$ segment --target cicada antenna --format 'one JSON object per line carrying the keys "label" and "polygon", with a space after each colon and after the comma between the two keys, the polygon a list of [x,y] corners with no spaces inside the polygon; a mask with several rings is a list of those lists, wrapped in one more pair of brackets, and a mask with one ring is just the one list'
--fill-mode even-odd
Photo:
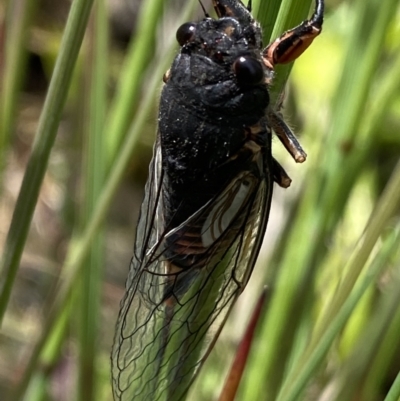
{"label": "cicada antenna", "polygon": [[201,7],[204,13],[205,17],[206,18],[210,18],[210,16],[207,12],[202,2],[200,1],[202,0],[198,0]]}

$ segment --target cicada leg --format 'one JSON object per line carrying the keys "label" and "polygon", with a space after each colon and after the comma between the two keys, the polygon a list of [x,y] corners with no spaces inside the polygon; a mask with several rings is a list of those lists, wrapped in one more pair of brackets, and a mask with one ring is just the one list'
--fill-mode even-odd
{"label": "cicada leg", "polygon": [[268,109],[268,120],[271,127],[287,150],[292,156],[297,163],[301,163],[305,161],[307,156],[305,152],[302,148],[299,142],[289,127],[280,115],[280,113],[273,110],[274,109]]}
{"label": "cicada leg", "polygon": [[284,188],[288,188],[290,185],[292,180],[291,179],[283,168],[276,159],[272,158],[272,163],[273,161],[272,168],[272,172],[274,181],[280,186]]}
{"label": "cicada leg", "polygon": [[263,50],[263,59],[267,67],[274,69],[275,64],[285,64],[293,61],[298,57],[309,47],[312,42],[320,33],[322,28],[324,8],[324,0],[316,0],[316,6],[312,17],[308,20],[304,21],[299,25],[291,30],[287,31]]}

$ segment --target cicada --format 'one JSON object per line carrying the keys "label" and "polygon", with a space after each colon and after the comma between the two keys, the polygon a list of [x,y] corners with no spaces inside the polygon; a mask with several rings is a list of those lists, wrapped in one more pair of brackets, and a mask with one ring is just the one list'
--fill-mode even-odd
{"label": "cicada", "polygon": [[312,17],[284,34],[265,48],[262,47],[260,26],[251,14],[251,3],[246,8],[240,0],[212,0],[218,19],[210,18],[207,14],[202,21],[185,23],[176,31],[180,50],[164,79],[159,111],[158,133],[137,229],[135,246],[117,325],[112,357],[113,392],[115,400],[178,400],[183,398],[216,340],[233,305],[247,284],[256,261],[267,225],[274,182],[283,187],[290,186],[290,178],[270,152],[273,131],[297,162],[304,162],[306,155],[290,129],[282,119],[280,110],[270,104],[269,88],[273,80],[275,65],[294,61],[322,30],[324,1],[317,0]]}

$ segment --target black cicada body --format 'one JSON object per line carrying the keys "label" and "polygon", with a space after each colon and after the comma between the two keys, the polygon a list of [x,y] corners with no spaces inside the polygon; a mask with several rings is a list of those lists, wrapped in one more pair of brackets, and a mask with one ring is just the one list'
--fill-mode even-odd
{"label": "black cicada body", "polygon": [[305,154],[278,112],[270,107],[268,87],[272,79],[275,64],[292,61],[304,51],[321,30],[323,15],[323,0],[318,0],[312,18],[282,36],[266,48],[262,50],[260,26],[239,0],[212,0],[219,19],[206,18],[200,22],[183,24],[178,30],[177,38],[181,48],[170,69],[165,75],[160,104],[158,136],[136,234],[136,242],[118,322],[112,358],[113,392],[116,400],[177,400],[183,397],[215,341],[233,304],[245,287],[256,261],[267,223],[274,181],[286,188],[290,183],[290,179],[271,153],[272,130],[276,133],[297,162],[305,161]]}

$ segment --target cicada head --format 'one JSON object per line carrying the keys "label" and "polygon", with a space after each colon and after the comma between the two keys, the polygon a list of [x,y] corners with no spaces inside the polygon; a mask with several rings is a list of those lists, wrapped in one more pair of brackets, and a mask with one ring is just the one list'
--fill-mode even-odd
{"label": "cicada head", "polygon": [[214,74],[199,76],[205,83],[214,82],[225,78],[225,80],[232,79],[241,87],[246,87],[264,84],[269,72],[265,67],[261,55],[261,31],[258,23],[253,20],[239,20],[229,15],[216,20],[207,18],[199,22],[191,22],[183,24],[177,31],[177,39],[181,47],[181,55],[193,56],[201,64],[208,64],[210,68],[214,68]]}
{"label": "cicada head", "polygon": [[272,72],[263,61],[262,53],[261,30],[259,25],[252,17],[248,10],[240,2],[214,1],[214,5],[219,19],[206,18],[198,22],[188,22],[178,28],[176,36],[181,49],[165,79],[167,85],[171,85],[199,110],[204,107],[217,110],[219,115],[230,114],[240,113],[241,116],[248,116],[250,122],[257,121],[263,116],[269,103],[268,86]]}

